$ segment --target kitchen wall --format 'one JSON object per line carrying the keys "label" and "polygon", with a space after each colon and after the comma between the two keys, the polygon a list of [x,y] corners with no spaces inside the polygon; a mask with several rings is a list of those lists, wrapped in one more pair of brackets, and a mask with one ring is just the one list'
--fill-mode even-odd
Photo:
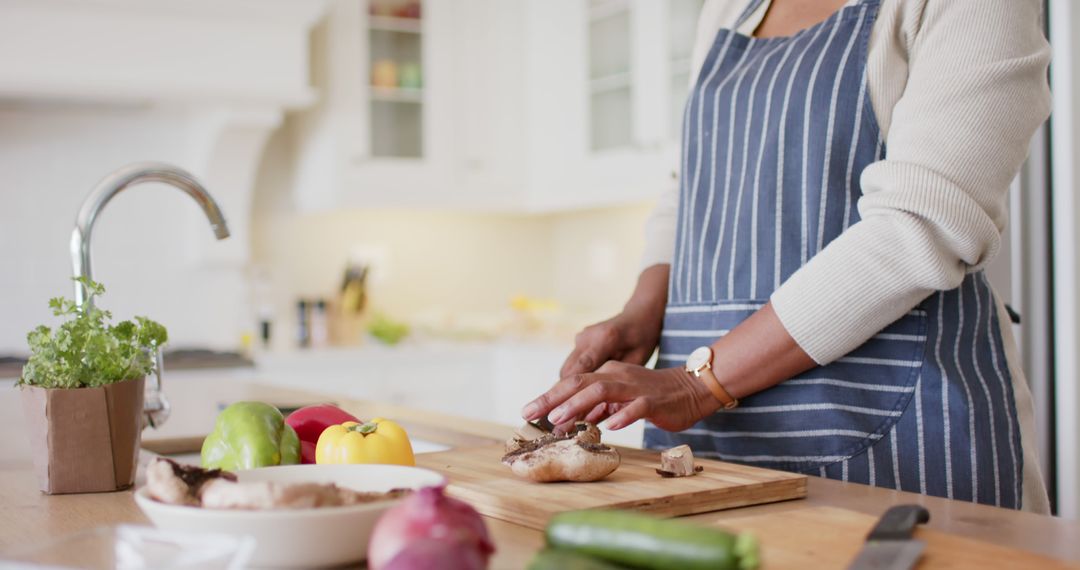
{"label": "kitchen wall", "polygon": [[295,327],[296,297],[329,297],[337,291],[345,264],[354,256],[374,263],[370,295],[371,307],[401,319],[430,319],[439,314],[461,320],[491,318],[506,312],[511,296],[522,295],[558,301],[568,328],[607,316],[621,307],[636,281],[643,241],[642,226],[652,207],[648,203],[601,209],[542,215],[455,212],[422,210],[355,209],[313,214],[297,213],[292,200],[294,141],[292,124],[288,121],[268,142],[256,184],[252,241],[254,270],[268,285],[268,299],[255,302],[271,306],[279,332],[273,345],[280,348],[291,344]]}
{"label": "kitchen wall", "polygon": [[[403,319],[448,312],[464,318],[505,313],[512,295],[557,299],[571,328],[617,311],[635,284],[648,204],[540,215],[361,209],[309,215],[297,214],[291,206],[292,130],[288,122],[268,142],[255,185],[255,213],[250,235],[234,235],[231,240],[250,240],[251,263],[207,259],[205,242],[210,233],[194,201],[174,189],[154,184],[141,185],[118,196],[103,211],[93,235],[95,277],[109,288],[101,303],[122,319],[142,313],[169,325],[173,346],[203,346],[221,349],[236,349],[244,332],[253,332],[263,290],[251,286],[269,274],[271,304],[278,327],[278,347],[290,345],[296,296],[329,296],[336,290],[346,261],[357,252],[378,263],[371,291],[372,306]],[[6,266],[0,274],[0,353],[26,353],[25,334],[37,324],[53,322],[46,305],[49,297],[72,294],[69,240],[77,209],[91,188],[112,169],[137,160],[154,159],[192,168],[198,161],[190,113],[180,108],[142,106],[8,102],[0,110],[0,177],[4,201],[0,213],[0,255]],[[210,189],[221,197],[231,189]]]}
{"label": "kitchen wall", "polygon": [[[49,297],[73,294],[68,244],[78,208],[90,189],[109,172],[134,160],[165,160],[188,168],[199,159],[192,153],[190,121],[186,110],[133,105],[116,106],[54,103],[8,103],[0,107],[0,241],[0,323],[0,353],[26,353],[25,336],[32,327],[52,320],[47,304]],[[220,346],[236,346],[236,331],[246,314],[243,268],[229,263],[207,264],[197,250],[210,232],[195,202],[175,189],[149,184],[121,194],[104,209],[93,234],[95,278],[107,285],[108,292],[101,304],[123,318],[142,313],[167,324],[176,344]]]}

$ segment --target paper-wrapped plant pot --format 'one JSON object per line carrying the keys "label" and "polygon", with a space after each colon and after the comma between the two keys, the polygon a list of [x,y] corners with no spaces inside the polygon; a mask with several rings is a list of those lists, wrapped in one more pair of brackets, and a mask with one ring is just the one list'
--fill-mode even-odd
{"label": "paper-wrapped plant pot", "polygon": [[35,472],[42,492],[50,494],[109,492],[129,488],[134,482],[141,437],[145,377],[141,377],[100,387],[69,389],[48,389],[25,385],[20,387],[25,417],[30,436]]}

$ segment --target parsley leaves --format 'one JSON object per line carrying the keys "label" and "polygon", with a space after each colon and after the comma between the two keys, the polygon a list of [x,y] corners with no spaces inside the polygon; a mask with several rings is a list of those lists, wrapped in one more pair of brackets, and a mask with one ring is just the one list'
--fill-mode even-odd
{"label": "parsley leaves", "polygon": [[[94,306],[79,306],[73,301],[63,298],[54,298],[48,303],[54,315],[69,318],[54,330],[46,326],[38,326],[26,336],[32,353],[23,370],[19,383],[47,388],[71,388],[96,387],[146,375],[154,371],[156,350],[167,341],[167,331],[162,325],[144,317],[135,317],[134,321],[123,321],[110,326],[111,313]],[[103,285],[81,277],[76,279],[85,286],[90,300],[105,293]]]}

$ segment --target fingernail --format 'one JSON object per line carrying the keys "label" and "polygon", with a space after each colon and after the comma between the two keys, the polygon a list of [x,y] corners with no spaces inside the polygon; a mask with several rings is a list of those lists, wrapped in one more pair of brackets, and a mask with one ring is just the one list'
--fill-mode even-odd
{"label": "fingernail", "polygon": [[561,406],[556,408],[549,414],[548,418],[551,423],[555,424],[559,424],[565,421],[563,416],[564,416],[567,410]]}
{"label": "fingernail", "polygon": [[531,403],[526,405],[522,411],[522,417],[529,421],[535,420],[537,415],[538,417],[539,407],[536,403]]}

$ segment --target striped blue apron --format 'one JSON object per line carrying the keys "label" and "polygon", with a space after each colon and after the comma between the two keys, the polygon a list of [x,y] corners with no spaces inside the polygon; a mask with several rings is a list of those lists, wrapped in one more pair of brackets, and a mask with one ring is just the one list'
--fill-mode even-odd
{"label": "striped blue apron", "polygon": [[[682,366],[693,348],[712,343],[760,308],[781,283],[859,218],[860,174],[866,166],[885,157],[886,151],[867,91],[866,67],[868,40],[881,0],[863,0],[838,11],[825,21],[789,37],[760,39],[721,29],[708,53],[684,113],[681,191],[676,243],[658,367]],[[653,449],[687,443],[701,456],[1019,509],[1022,461],[1015,405],[991,288],[982,273],[971,273],[956,290],[937,293],[848,355],[743,399],[739,408],[714,414],[681,433],[669,433],[647,424],[644,444]],[[740,19],[737,29],[764,0],[753,0]]]}

